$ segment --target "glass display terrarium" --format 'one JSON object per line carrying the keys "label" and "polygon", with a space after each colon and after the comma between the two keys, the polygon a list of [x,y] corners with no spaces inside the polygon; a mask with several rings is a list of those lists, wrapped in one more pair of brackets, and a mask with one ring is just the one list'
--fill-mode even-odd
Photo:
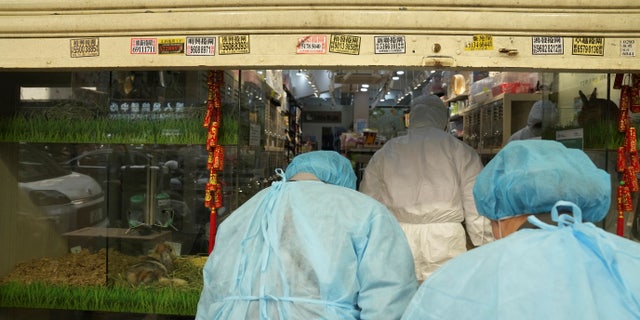
{"label": "glass display terrarium", "polygon": [[[0,299],[2,307],[83,310],[179,315],[193,315],[202,284],[202,268],[210,248],[209,244],[217,225],[248,198],[270,184],[275,167],[284,167],[288,158],[284,151],[283,120],[278,112],[283,88],[271,88],[257,71],[218,71],[221,76],[215,84],[211,82],[210,71],[175,71],[107,71],[83,72],[3,73],[2,78],[12,79],[12,85],[0,89],[4,96],[13,97],[0,113],[0,152],[4,165],[0,170],[4,182],[1,226],[3,258],[0,264]],[[206,206],[205,190],[211,183],[209,133],[203,122],[213,95],[218,96],[217,146],[223,146],[223,168],[214,173],[220,199],[215,207]]]}

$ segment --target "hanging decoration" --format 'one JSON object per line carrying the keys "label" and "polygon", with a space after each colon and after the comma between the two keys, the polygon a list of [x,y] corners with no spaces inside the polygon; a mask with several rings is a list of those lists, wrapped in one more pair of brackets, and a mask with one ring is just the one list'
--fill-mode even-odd
{"label": "hanging decoration", "polygon": [[638,92],[640,89],[640,74],[633,74],[629,77],[632,79],[630,84],[624,82],[625,74],[616,74],[613,88],[621,90],[620,99],[620,115],[618,121],[618,131],[625,135],[621,146],[619,146],[617,152],[617,164],[616,168],[619,178],[619,185],[617,189],[617,234],[624,237],[625,219],[625,213],[633,212],[632,192],[640,191],[637,176],[640,172],[640,163],[638,157],[636,128],[631,125],[630,117],[630,113],[640,112],[640,105]]}
{"label": "hanging decoration", "polygon": [[207,107],[203,125],[207,130],[206,148],[208,153],[207,167],[209,171],[209,179],[205,189],[204,206],[210,210],[210,220],[209,243],[208,252],[211,253],[215,243],[215,237],[217,229],[216,210],[222,207],[222,189],[221,184],[218,178],[218,172],[223,170],[224,162],[224,147],[218,144],[218,139],[222,116],[222,106],[221,89],[224,79],[224,71],[218,70],[214,70],[209,72],[207,79],[208,90]]}

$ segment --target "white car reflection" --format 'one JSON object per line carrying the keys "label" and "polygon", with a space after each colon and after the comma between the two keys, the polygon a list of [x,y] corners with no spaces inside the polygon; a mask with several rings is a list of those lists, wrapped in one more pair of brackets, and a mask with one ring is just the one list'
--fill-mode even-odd
{"label": "white car reflection", "polygon": [[19,159],[18,182],[19,188],[24,194],[19,203],[18,211],[26,224],[38,220],[47,219],[56,232],[63,233],[90,226],[108,226],[108,220],[105,215],[104,200],[104,194],[102,188],[92,177],[65,169],[58,165],[50,155],[42,151],[23,144],[20,148]]}

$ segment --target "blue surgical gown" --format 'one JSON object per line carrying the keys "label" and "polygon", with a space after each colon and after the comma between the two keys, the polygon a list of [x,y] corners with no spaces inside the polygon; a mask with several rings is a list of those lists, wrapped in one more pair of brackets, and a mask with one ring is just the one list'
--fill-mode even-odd
{"label": "blue surgical gown", "polygon": [[448,262],[423,283],[408,307],[402,319],[487,319],[496,320],[529,319],[574,319],[578,320],[615,319],[640,319],[640,244],[607,232],[589,223],[577,223],[570,226],[557,229],[524,229],[502,239],[470,251]]}
{"label": "blue surgical gown", "polygon": [[239,208],[221,224],[216,237],[215,247],[204,266],[204,283],[195,319],[399,319],[417,288],[412,256],[406,239],[396,220],[384,206],[371,198],[354,190],[317,181],[278,182],[257,194]]}

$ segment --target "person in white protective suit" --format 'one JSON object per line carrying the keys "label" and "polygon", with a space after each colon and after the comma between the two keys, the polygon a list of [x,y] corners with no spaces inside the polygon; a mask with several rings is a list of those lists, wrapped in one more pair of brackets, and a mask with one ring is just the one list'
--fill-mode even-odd
{"label": "person in white protective suit", "polygon": [[392,214],[380,203],[356,191],[356,176],[349,160],[335,151],[312,151],[297,155],[288,166],[285,173],[277,170],[282,179],[254,196],[235,211],[221,224],[216,237],[215,246],[203,269],[204,283],[197,309],[196,319],[280,319],[399,319],[418,286],[410,250],[406,238]]}
{"label": "person in white protective suit", "polygon": [[477,178],[474,193],[480,214],[491,219],[497,240],[450,260],[421,285],[402,318],[407,320],[420,319],[574,319],[578,320],[615,319],[640,319],[640,244],[608,232],[593,224],[606,216],[611,203],[611,181],[608,172],[597,168],[588,156],[581,150],[567,148],[559,142],[547,140],[522,140],[508,143],[487,165]]}
{"label": "person in white protective suit", "polygon": [[436,95],[424,95],[413,100],[410,114],[408,134],[394,138],[385,143],[372,157],[365,169],[359,191],[369,195],[386,205],[397,219],[406,235],[413,253],[417,278],[422,281],[445,262],[467,250],[465,228],[474,246],[478,246],[493,240],[488,219],[478,215],[472,194],[472,190],[476,176],[483,167],[478,154],[469,146],[445,131],[448,120],[448,111],[443,102]]}
{"label": "person in white protective suit", "polygon": [[537,139],[541,139],[543,127],[553,125],[558,121],[558,113],[556,105],[549,100],[540,100],[535,102],[528,115],[526,126],[515,132],[509,137],[508,142],[516,140]]}

